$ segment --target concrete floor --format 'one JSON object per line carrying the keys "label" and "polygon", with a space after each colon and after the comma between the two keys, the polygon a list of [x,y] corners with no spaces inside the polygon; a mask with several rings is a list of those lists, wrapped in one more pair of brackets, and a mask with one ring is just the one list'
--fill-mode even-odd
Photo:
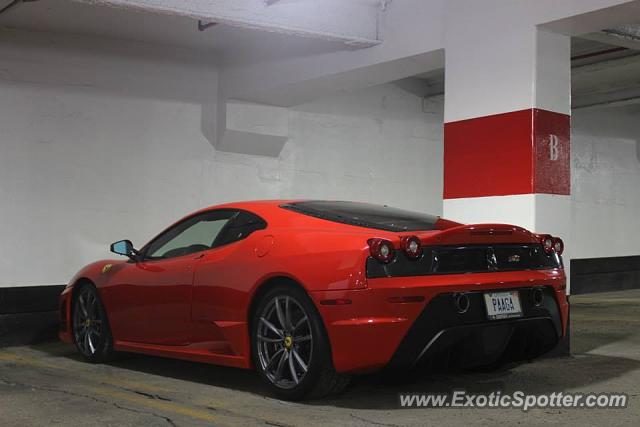
{"label": "concrete floor", "polygon": [[[640,413],[640,290],[572,297],[572,358],[543,359],[508,370],[493,372],[450,374],[418,379],[414,383],[397,386],[383,385],[377,376],[357,378],[344,395],[335,399],[301,403],[289,403],[267,397],[257,375],[252,372],[136,355],[108,365],[90,365],[80,360],[72,347],[57,343],[0,349],[0,426],[56,425],[75,426],[112,425],[116,426],[255,425],[287,426],[292,425],[394,426],[413,425],[543,425],[548,424],[594,426],[637,425]],[[409,391],[422,392],[442,392],[456,389],[475,391],[522,391],[536,393],[559,391],[588,392],[627,392],[631,401],[626,409],[533,409],[526,413],[516,409],[399,409],[397,393]]]}

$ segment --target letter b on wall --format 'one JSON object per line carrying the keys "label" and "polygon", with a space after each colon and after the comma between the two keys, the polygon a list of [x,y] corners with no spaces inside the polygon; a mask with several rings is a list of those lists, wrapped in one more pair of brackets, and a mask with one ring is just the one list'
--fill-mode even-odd
{"label": "letter b on wall", "polygon": [[534,193],[570,195],[570,117],[566,115],[542,110],[534,110],[534,142],[535,156]]}

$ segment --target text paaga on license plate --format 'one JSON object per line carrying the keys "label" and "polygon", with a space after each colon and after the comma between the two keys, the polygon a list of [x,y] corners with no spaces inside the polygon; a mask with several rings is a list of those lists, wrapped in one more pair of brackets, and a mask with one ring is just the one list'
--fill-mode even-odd
{"label": "text paaga on license plate", "polygon": [[507,292],[497,292],[485,293],[484,297],[487,310],[487,315],[490,320],[494,320],[518,317],[522,317],[522,311],[520,303],[518,291],[509,291]]}

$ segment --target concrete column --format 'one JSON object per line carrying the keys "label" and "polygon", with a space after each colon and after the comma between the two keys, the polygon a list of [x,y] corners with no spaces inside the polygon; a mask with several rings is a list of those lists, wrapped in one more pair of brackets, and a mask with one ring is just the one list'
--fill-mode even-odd
{"label": "concrete column", "polygon": [[445,54],[446,58],[444,152],[444,216],[450,219],[470,223],[496,222],[517,224],[536,232],[548,233],[562,237],[570,251],[570,84],[570,37],[544,31],[526,23],[509,22],[495,23],[465,21],[447,28]]}

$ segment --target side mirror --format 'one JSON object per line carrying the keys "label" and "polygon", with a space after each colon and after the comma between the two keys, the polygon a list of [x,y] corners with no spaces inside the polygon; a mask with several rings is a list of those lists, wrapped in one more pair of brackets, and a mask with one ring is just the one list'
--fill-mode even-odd
{"label": "side mirror", "polygon": [[114,243],[110,245],[110,251],[116,254],[126,256],[132,259],[135,259],[137,252],[134,248],[132,242],[128,240],[122,240]]}

